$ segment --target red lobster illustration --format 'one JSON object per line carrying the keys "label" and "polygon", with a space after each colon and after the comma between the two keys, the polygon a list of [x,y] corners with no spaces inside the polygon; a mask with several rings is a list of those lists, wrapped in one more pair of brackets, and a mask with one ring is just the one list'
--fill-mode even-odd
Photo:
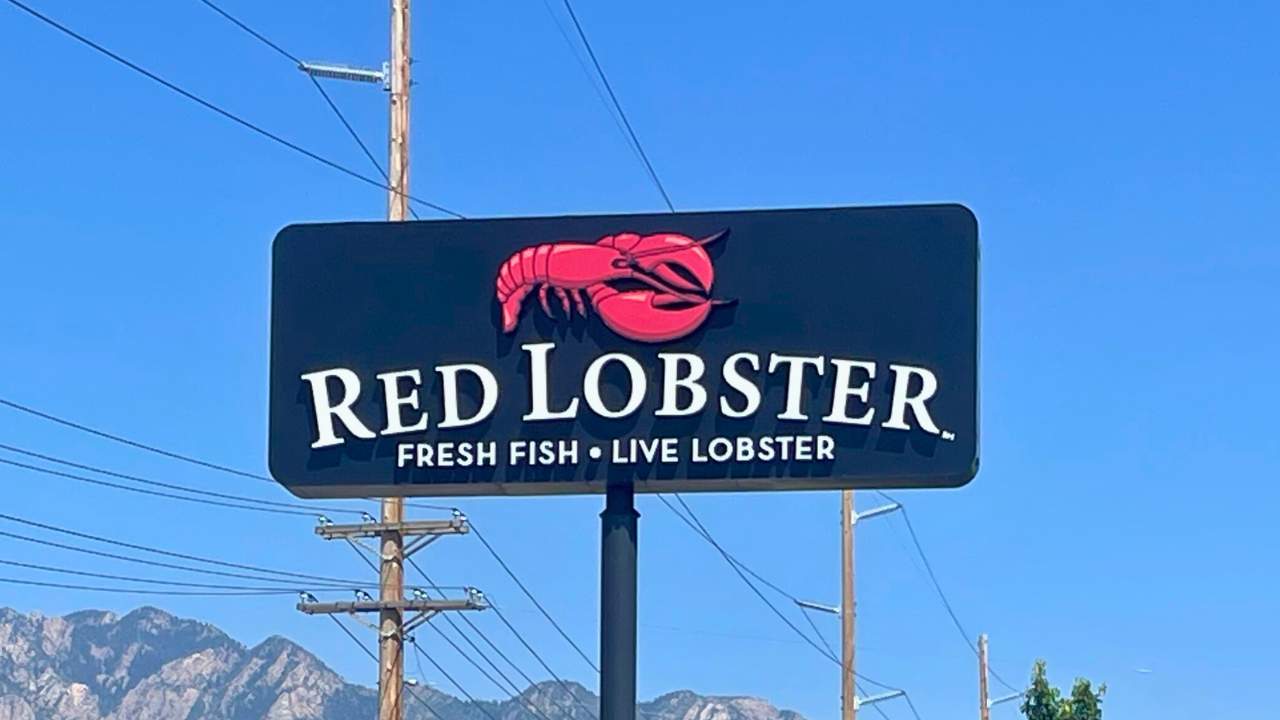
{"label": "red lobster illustration", "polygon": [[581,315],[586,315],[586,304],[591,303],[607,327],[626,338],[655,344],[689,335],[703,323],[714,306],[725,303],[709,297],[715,270],[704,247],[728,235],[728,228],[698,241],[677,233],[660,233],[641,236],[633,232],[609,235],[592,244],[567,242],[542,244],[521,249],[501,265],[496,282],[496,297],[501,306],[503,332],[510,333],[516,329],[523,301],[536,287],[542,310],[551,317],[548,292],[553,290],[560,300],[566,316],[571,315],[570,297]]}

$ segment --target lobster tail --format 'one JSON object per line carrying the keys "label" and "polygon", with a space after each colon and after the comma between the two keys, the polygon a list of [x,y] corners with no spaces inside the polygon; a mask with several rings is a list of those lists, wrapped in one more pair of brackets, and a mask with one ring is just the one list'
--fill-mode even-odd
{"label": "lobster tail", "polygon": [[501,265],[495,282],[496,288],[496,297],[502,308],[502,323],[503,331],[508,333],[513,331],[517,325],[522,303],[537,283],[546,281],[547,275],[547,267],[553,244],[542,244],[528,247],[513,254]]}

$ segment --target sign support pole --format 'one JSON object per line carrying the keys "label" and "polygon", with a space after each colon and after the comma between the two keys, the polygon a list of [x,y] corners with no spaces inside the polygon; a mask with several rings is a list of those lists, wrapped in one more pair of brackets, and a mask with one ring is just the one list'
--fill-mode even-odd
{"label": "sign support pole", "polygon": [[[403,713],[402,697],[404,676],[404,615],[402,610],[386,603],[401,603],[404,599],[404,541],[399,526],[404,522],[404,500],[399,497],[387,497],[382,500],[381,521],[389,528],[381,533],[379,600],[384,604],[379,623],[379,720],[401,720]],[[390,0],[390,60],[388,194],[388,220],[405,221],[408,208],[410,53],[410,0]]]}
{"label": "sign support pole", "polygon": [[842,538],[842,590],[841,613],[842,635],[842,675],[841,680],[842,720],[856,720],[858,700],[856,695],[855,654],[856,601],[855,596],[855,544],[854,534],[857,517],[854,511],[854,491],[845,489],[842,493],[841,532]]}
{"label": "sign support pole", "polygon": [[600,720],[634,720],[636,703],[637,609],[637,535],[639,514],[634,507],[634,486],[630,481],[607,485],[606,504],[601,516],[602,531],[601,602],[601,689]]}

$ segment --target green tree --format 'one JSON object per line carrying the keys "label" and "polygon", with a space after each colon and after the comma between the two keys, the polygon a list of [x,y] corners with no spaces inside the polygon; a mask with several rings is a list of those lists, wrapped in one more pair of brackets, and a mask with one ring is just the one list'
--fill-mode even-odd
{"label": "green tree", "polygon": [[1059,689],[1052,686],[1047,677],[1046,661],[1038,660],[1034,665],[1031,683],[1024,695],[1021,711],[1028,720],[1102,720],[1101,704],[1106,691],[1106,685],[1101,685],[1095,690],[1090,681],[1082,678],[1075,681],[1070,696],[1064,698]]}
{"label": "green tree", "polygon": [[1102,700],[1106,692],[1106,684],[1101,685],[1095,692],[1089,680],[1083,679],[1077,679],[1073,686],[1071,696],[1062,702],[1059,720],[1102,720]]}

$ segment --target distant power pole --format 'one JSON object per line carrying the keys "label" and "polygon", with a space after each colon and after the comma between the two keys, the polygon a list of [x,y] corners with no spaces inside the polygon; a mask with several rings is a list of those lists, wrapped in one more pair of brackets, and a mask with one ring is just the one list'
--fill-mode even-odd
{"label": "distant power pole", "polygon": [[985,633],[978,637],[979,683],[980,720],[989,720],[991,703],[989,698],[988,675],[988,638]]}
{"label": "distant power pole", "polygon": [[858,705],[855,681],[855,645],[856,623],[854,526],[856,522],[854,510],[854,490],[843,490],[842,495],[841,527],[842,542],[842,589],[841,612],[842,634],[842,663],[841,696],[842,720],[856,720]]}
{"label": "distant power pole", "polygon": [[856,648],[855,539],[856,526],[861,521],[891,513],[901,509],[901,505],[894,502],[859,513],[855,510],[854,491],[844,489],[841,493],[842,601],[839,607],[804,600],[796,599],[796,604],[804,610],[814,610],[840,616],[842,625],[841,680],[841,720],[855,720],[859,707],[885,701],[904,695],[903,691],[894,691],[860,699],[856,693]]}

